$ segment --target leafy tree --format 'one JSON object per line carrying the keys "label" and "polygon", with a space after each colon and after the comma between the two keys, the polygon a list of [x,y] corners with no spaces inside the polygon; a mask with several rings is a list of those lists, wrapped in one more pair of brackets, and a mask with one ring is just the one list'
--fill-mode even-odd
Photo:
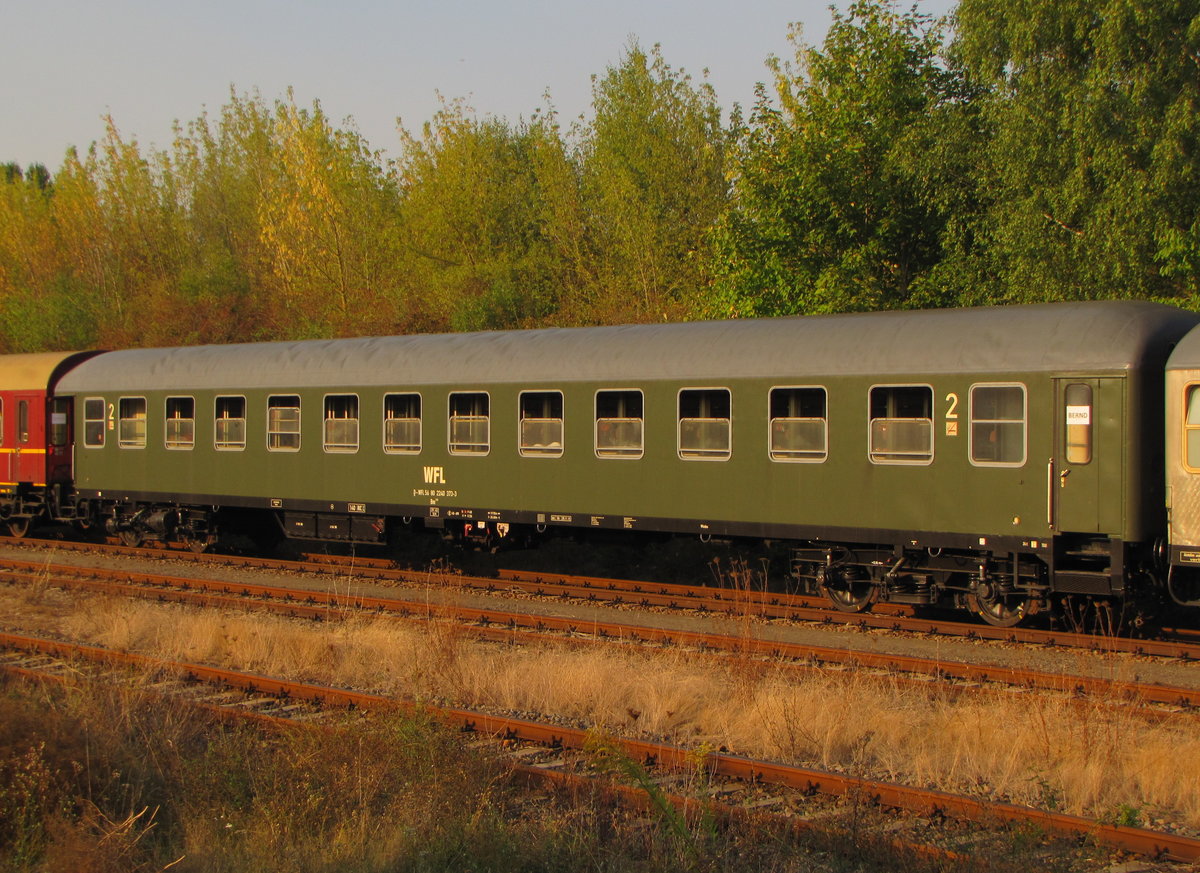
{"label": "leafy tree", "polygon": [[274,121],[275,167],[263,191],[259,215],[262,239],[270,254],[275,282],[271,292],[274,334],[283,336],[312,337],[369,333],[391,324],[387,302],[395,190],[378,157],[355,130],[334,130],[317,102],[311,111],[300,109],[290,100],[276,104]]}
{"label": "leafy tree", "polygon": [[938,61],[942,30],[927,17],[916,12],[898,13],[889,3],[853,2],[847,14],[837,13],[821,50],[802,44],[798,30],[790,35],[797,52],[794,66],[771,59],[775,93],[773,101],[762,86],[748,125],[735,118],[737,153],[733,206],[712,235],[714,294],[707,307],[711,314],[746,316],[898,307],[932,303],[922,284],[939,258],[942,217],[927,183],[916,170],[928,117],[953,94],[954,82]]}
{"label": "leafy tree", "polygon": [[554,314],[571,282],[564,276],[580,244],[575,173],[568,160],[552,110],[515,125],[496,118],[476,119],[462,103],[449,101],[424,126],[420,137],[402,130],[404,152],[400,165],[402,212],[401,234],[408,262],[438,314],[430,316],[455,329],[503,328],[532,323]]}
{"label": "leafy tree", "polygon": [[243,97],[235,92],[214,120],[205,113],[185,126],[177,125],[172,158],[185,216],[185,244],[178,280],[179,342],[226,342],[252,340],[269,336],[267,290],[271,287],[272,264],[260,230],[259,214],[263,193],[275,165],[273,110],[256,95]]}
{"label": "leafy tree", "polygon": [[709,84],[694,85],[689,75],[668,65],[656,44],[648,54],[635,41],[626,48],[620,63],[593,80],[593,120],[580,131],[579,161],[593,267],[583,272],[591,281],[578,316],[581,320],[618,321],[662,320],[691,302],[702,277],[701,248],[706,232],[727,205],[728,187],[725,175],[726,138],[715,93]]}
{"label": "leafy tree", "polygon": [[973,238],[960,248],[981,267],[977,272],[995,299],[1010,301],[1112,297],[1153,297],[1198,304],[1200,253],[1200,6],[1193,0],[962,0],[957,10],[956,50],[968,81],[977,89],[983,136],[972,153],[972,164],[978,167],[979,219],[964,228]]}
{"label": "leafy tree", "polygon": [[[68,293],[87,324],[88,342],[82,343],[48,344],[42,348],[61,348],[64,344],[85,347],[105,344],[100,337],[100,320],[108,320],[121,301],[110,253],[113,245],[101,203],[102,193],[96,177],[97,157],[93,148],[81,159],[77,151],[70,148],[56,176],[52,204],[52,234],[58,258],[57,283]],[[38,294],[43,296],[51,293],[51,283],[41,283]]]}
{"label": "leafy tree", "polygon": [[106,118],[106,135],[89,155],[88,167],[95,197],[91,204],[103,229],[91,239],[97,247],[88,256],[103,263],[104,283],[100,286],[102,310],[98,319],[99,341],[106,345],[122,346],[159,344],[173,337],[173,327],[156,317],[158,313],[171,313],[177,285],[182,242],[181,214],[176,182],[168,155],[156,151],[145,157],[136,140],[124,140],[112,118]]}
{"label": "leafy tree", "polygon": [[25,177],[27,181],[36,186],[39,190],[46,191],[51,187],[52,181],[52,177],[48,169],[45,165],[38,163],[27,166]]}
{"label": "leafy tree", "polygon": [[48,280],[47,267],[53,270],[51,239],[50,204],[42,189],[27,181],[19,164],[3,164],[4,182],[0,187],[0,288],[5,298],[22,291],[30,291],[40,286]]}
{"label": "leafy tree", "polygon": [[6,352],[36,351],[48,348],[83,347],[91,344],[90,319],[82,312],[69,284],[63,281],[64,259],[57,243],[50,177],[44,166],[34,163],[23,173],[18,165],[10,164],[5,167],[6,184],[0,185],[0,349]]}

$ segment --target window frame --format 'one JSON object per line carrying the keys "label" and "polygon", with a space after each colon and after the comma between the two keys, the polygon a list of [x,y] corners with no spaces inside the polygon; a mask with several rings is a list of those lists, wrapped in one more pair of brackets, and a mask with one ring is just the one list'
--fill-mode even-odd
{"label": "window frame", "polygon": [[[413,391],[392,391],[384,394],[382,409],[382,425],[381,444],[385,454],[410,455],[420,454],[423,448],[423,417],[425,408],[422,393]],[[415,448],[400,448],[390,447],[388,441],[387,427],[389,421],[410,421],[414,419],[417,423],[418,440]],[[393,397],[417,397],[418,415],[414,418],[403,419],[397,418],[388,418],[388,400]]]}
{"label": "window frame", "polygon": [[[520,391],[518,395],[518,452],[521,457],[542,458],[548,459],[561,458],[565,450],[565,399],[563,391],[559,389],[529,389]],[[559,411],[559,417],[541,418],[528,417],[532,421],[557,421],[559,425],[559,438],[557,448],[527,446],[524,441],[524,435],[523,424],[526,419],[524,405],[524,398],[528,395],[557,395]]]}
{"label": "window frame", "polygon": [[[594,392],[592,405],[593,415],[593,446],[595,457],[606,460],[638,460],[644,457],[645,453],[646,414],[645,393],[642,388],[610,388],[598,389]],[[599,415],[597,405],[601,394],[637,394],[641,405],[641,415],[636,419],[641,423],[639,444],[636,451],[622,452],[610,450],[602,452],[599,443],[599,427],[602,419]],[[628,416],[621,418],[606,417],[602,420],[624,421],[635,420]]]}
{"label": "window frame", "polygon": [[[106,439],[108,404],[105,397],[82,397],[83,406],[82,410],[83,430],[83,444],[85,449],[101,449],[105,447]],[[99,431],[100,441],[95,443],[89,440],[89,433],[88,426],[89,422],[93,423],[98,422],[100,426]],[[98,402],[100,406],[101,416],[97,418],[87,418],[88,404],[92,402]]]}
{"label": "window frame", "polygon": [[1200,391],[1200,381],[1190,381],[1183,385],[1182,397],[1183,399],[1180,418],[1180,423],[1182,431],[1181,442],[1181,463],[1184,469],[1191,473],[1200,473],[1200,466],[1192,466],[1188,461],[1188,437],[1189,431],[1200,431],[1200,424],[1188,426],[1188,404],[1190,392],[1194,389]]}
{"label": "window frame", "polygon": [[[491,454],[492,436],[490,427],[491,419],[492,400],[490,392],[481,390],[463,390],[447,392],[447,449],[450,455],[470,457],[485,457]],[[457,443],[453,442],[454,432],[454,422],[455,418],[483,418],[487,425],[487,441],[482,451],[458,448],[456,446],[469,445],[465,443]],[[454,404],[454,398],[462,396],[483,396],[486,400],[487,411],[482,416],[476,415],[456,415],[453,408]]]}
{"label": "window frame", "polygon": [[[868,459],[871,464],[883,466],[931,466],[936,458],[936,430],[934,426],[937,410],[937,396],[931,383],[877,383],[869,386],[867,392],[867,422],[868,426],[867,439]],[[889,454],[885,452],[875,452],[873,440],[873,424],[875,420],[925,421],[929,422],[929,453],[927,458],[922,455],[911,460],[900,458],[877,458],[876,454]],[[930,405],[928,418],[904,418],[900,419],[883,417],[877,419],[872,417],[872,395],[878,389],[898,389],[896,388],[924,389],[929,392]]]}
{"label": "window frame", "polygon": [[[328,393],[323,396],[322,439],[323,452],[330,454],[356,454],[361,448],[361,401],[358,393]],[[330,420],[339,421],[348,421],[353,420],[355,424],[355,441],[352,448],[348,445],[331,445],[328,439],[327,427]],[[355,414],[352,419],[348,416],[344,418],[330,418],[330,408],[329,404],[331,399],[353,399],[353,410]]]}
{"label": "window frame", "polygon": [[[1026,384],[1021,382],[978,382],[971,384],[968,390],[967,434],[968,438],[968,461],[974,467],[1018,468],[1025,466],[1028,460],[1028,390]],[[1022,424],[1021,461],[988,461],[976,459],[974,450],[975,442],[975,423],[1014,423],[1018,421]],[[1022,397],[1021,419],[976,419],[975,414],[975,391],[980,388],[988,389],[1005,388],[1020,388]]]}
{"label": "window frame", "polygon": [[27,445],[31,442],[30,401],[25,398],[18,398],[17,403],[17,415],[16,442],[18,446]]}
{"label": "window frame", "polygon": [[[298,453],[303,446],[302,435],[303,420],[302,415],[302,400],[299,394],[268,394],[266,407],[267,411],[265,436],[267,451],[281,453]],[[274,409],[296,409],[296,423],[294,431],[272,430],[271,411]],[[289,436],[294,434],[296,439],[296,446],[272,446],[272,436]],[[280,400],[285,400],[295,398],[295,405],[283,405],[273,406],[271,401]]]}
{"label": "window frame", "polygon": [[[1073,381],[1067,380],[1063,386],[1061,415],[1063,424],[1062,443],[1064,462],[1072,466],[1085,466],[1092,463],[1094,456],[1094,435],[1096,391],[1091,383],[1086,381]],[[1069,422],[1071,406],[1080,407],[1078,403],[1072,404],[1068,395],[1076,388],[1084,389],[1087,394],[1088,421],[1086,425],[1073,425]],[[1087,427],[1086,457],[1082,460],[1071,457],[1072,448],[1079,448],[1081,444],[1071,444],[1072,427]]]}
{"label": "window frame", "polygon": [[[144,450],[148,443],[148,431],[149,423],[147,398],[143,396],[123,396],[118,398],[117,411],[117,425],[118,447],[122,449]],[[127,401],[140,401],[142,405],[142,434],[140,442],[127,441],[123,436],[123,427],[126,421],[138,421],[136,417],[127,417],[124,413],[124,405]]]}
{"label": "window frame", "polygon": [[[690,461],[725,462],[732,458],[733,416],[733,391],[725,386],[689,386],[678,389],[676,400],[676,421],[677,455],[681,460]],[[727,447],[722,455],[706,454],[685,454],[683,447],[683,425],[684,419],[682,407],[683,394],[690,392],[725,392],[728,398],[729,414],[727,418],[698,417],[687,419],[695,421],[726,421]]]}
{"label": "window frame", "polygon": [[[189,451],[194,449],[196,440],[196,401],[194,396],[188,395],[172,395],[164,398],[164,426],[163,437],[165,449],[173,451]],[[169,435],[170,421],[191,421],[191,441],[185,444],[172,444]],[[171,404],[172,400],[191,400],[191,418],[178,417],[172,418],[170,414],[171,410]]]}
{"label": "window frame", "polygon": [[[771,461],[777,463],[801,463],[814,464],[825,463],[829,456],[829,415],[828,388],[823,385],[776,385],[769,388],[767,394],[767,417],[768,425],[767,442],[768,456]],[[778,419],[771,414],[772,404],[772,396],[776,390],[785,391],[820,390],[824,396],[824,416],[820,419],[823,423],[823,438],[824,450],[821,457],[807,457],[803,458],[787,457],[777,457],[773,445],[773,434],[774,422]],[[810,418],[798,418],[780,417],[780,420],[817,420]]]}
{"label": "window frame", "polygon": [[[248,418],[247,414],[248,404],[246,395],[215,395],[213,401],[214,423],[213,428],[213,442],[214,450],[223,452],[244,451],[247,445],[247,436]],[[238,421],[242,422],[243,437],[240,443],[221,442],[218,436],[218,429],[220,421]],[[219,415],[218,404],[223,400],[240,400],[242,416],[238,417],[227,417]]]}

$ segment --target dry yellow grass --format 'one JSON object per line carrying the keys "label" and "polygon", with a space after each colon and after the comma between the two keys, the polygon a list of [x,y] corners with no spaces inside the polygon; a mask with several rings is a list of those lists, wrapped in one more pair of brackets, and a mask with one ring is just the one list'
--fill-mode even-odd
{"label": "dry yellow grass", "polygon": [[652,653],[614,648],[510,647],[475,642],[464,629],[441,624],[406,623],[371,617],[317,624],[254,614],[220,613],[120,599],[60,595],[49,605],[49,592],[1,593],[0,609],[33,630],[58,630],[72,638],[143,653],[447,703],[558,716],[619,733],[635,733],[732,748],[744,754],[1001,797],[1099,818],[1167,820],[1200,828],[1200,733],[1193,715],[1155,723],[1099,701],[1086,706],[1055,695],[1004,692],[972,694],[951,700],[932,686],[928,691],[846,670],[804,676],[732,661],[722,665],[678,652]]}

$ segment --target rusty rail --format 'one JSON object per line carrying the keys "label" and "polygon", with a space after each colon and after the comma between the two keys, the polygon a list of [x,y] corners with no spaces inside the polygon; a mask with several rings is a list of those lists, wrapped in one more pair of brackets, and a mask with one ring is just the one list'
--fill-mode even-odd
{"label": "rusty rail", "polygon": [[[836,828],[795,815],[781,814],[725,803],[712,798],[698,799],[661,790],[661,798],[692,822],[712,817],[722,821],[757,827],[769,827],[799,835],[807,832],[818,833],[835,838],[842,836]],[[595,776],[569,770],[510,761],[508,765],[515,776],[529,785],[556,790],[599,789],[625,807],[642,812],[652,812],[657,808],[655,799],[644,789],[609,781],[597,783]],[[318,721],[297,721],[294,713],[282,715],[275,711],[261,711],[212,701],[182,698],[157,688],[149,693],[160,699],[173,699],[225,722],[253,722],[269,729],[291,728],[341,730],[341,725],[330,726]],[[47,671],[53,664],[32,667],[0,663],[0,671],[29,682],[79,686],[84,678],[76,672],[66,675]],[[965,861],[970,856],[962,852],[883,835],[879,842],[896,852],[954,862]],[[125,664],[112,664],[119,669]]]}
{"label": "rusty rail", "polygon": [[518,590],[537,595],[573,598],[607,604],[694,610],[818,624],[979,639],[1106,652],[1120,652],[1157,657],[1200,660],[1200,633],[1183,629],[1176,631],[1177,638],[1144,639],[1033,628],[1000,628],[977,622],[918,617],[910,606],[877,603],[870,612],[848,613],[829,608],[821,599],[808,596],[749,590],[597,578],[551,573],[503,570],[494,578],[397,569],[389,559],[312,555],[305,561],[194,553],[171,549],[117,546],[75,542],[22,540],[26,544],[78,551],[106,551],[110,553],[219,563],[239,567],[306,573],[352,574],[368,579],[420,585],[436,579],[453,586],[489,592],[505,589]]}
{"label": "rusty rail", "polygon": [[[992,683],[1113,699],[1186,707],[1200,706],[1200,687],[1133,682],[993,665],[985,665],[755,638],[749,635],[730,635],[484,609],[393,598],[340,594],[332,592],[101,569],[2,561],[0,565],[18,570],[27,579],[52,576],[56,583],[98,591],[210,606],[268,609],[290,615],[317,619],[340,618],[351,612],[370,611],[402,617],[437,618],[464,622],[477,629],[492,628],[496,640],[514,639],[517,631],[553,632],[644,644],[667,645],[812,664],[836,664],[970,682]],[[78,578],[83,572],[98,578]]]}
{"label": "rusty rail", "polygon": [[[1185,862],[1200,860],[1200,840],[1147,829],[1097,823],[1088,819],[1012,804],[991,802],[965,796],[746,758],[723,753],[706,754],[703,765],[712,773],[738,779],[836,795],[851,794],[924,816],[942,816],[980,823],[1012,822],[1030,824],[1057,834],[1086,837],[1104,845],[1156,858]],[[168,671],[199,680],[254,692],[315,701],[327,706],[376,710],[418,710],[417,705],[370,694],[189,663],[174,663],[136,654],[1,633],[0,646],[64,657],[77,657],[112,664],[125,664],[149,671]],[[590,734],[585,730],[493,715],[464,709],[421,706],[422,710],[458,729],[578,750],[587,744]],[[687,768],[695,767],[695,752],[683,748],[649,741],[621,739],[615,741],[625,753],[654,767]]]}

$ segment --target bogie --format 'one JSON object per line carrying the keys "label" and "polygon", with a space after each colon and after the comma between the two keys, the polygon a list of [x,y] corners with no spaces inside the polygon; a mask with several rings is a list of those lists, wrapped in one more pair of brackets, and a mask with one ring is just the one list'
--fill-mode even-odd
{"label": "bogie", "polygon": [[965,609],[991,625],[1012,626],[1041,611],[1046,602],[1048,569],[1037,557],[1025,555],[998,556],[966,550],[934,549],[909,549],[881,546],[830,546],[809,543],[796,548],[793,553],[794,576],[807,591],[823,595],[836,609],[854,612],[867,610],[876,602],[904,603],[920,607],[938,606]]}

